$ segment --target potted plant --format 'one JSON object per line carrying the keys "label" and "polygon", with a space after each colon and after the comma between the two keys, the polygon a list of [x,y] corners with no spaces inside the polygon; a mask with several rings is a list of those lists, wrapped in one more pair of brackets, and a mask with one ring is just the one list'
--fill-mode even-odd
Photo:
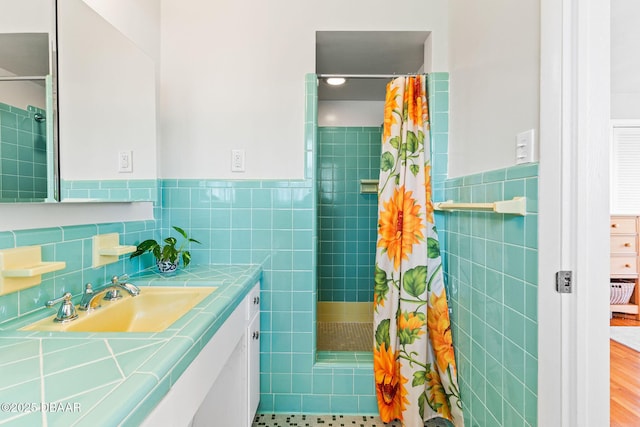
{"label": "potted plant", "polygon": [[179,263],[181,256],[184,268],[191,262],[191,255],[189,251],[184,249],[185,244],[192,242],[200,244],[198,240],[188,237],[187,233],[180,227],[173,226],[172,228],[178,232],[184,239],[180,246],[176,247],[177,243],[177,239],[173,237],[168,237],[164,239],[164,246],[153,239],[146,240],[137,245],[136,250],[130,256],[130,260],[147,252],[151,252],[156,259],[156,263],[160,272],[171,272],[175,271]]}

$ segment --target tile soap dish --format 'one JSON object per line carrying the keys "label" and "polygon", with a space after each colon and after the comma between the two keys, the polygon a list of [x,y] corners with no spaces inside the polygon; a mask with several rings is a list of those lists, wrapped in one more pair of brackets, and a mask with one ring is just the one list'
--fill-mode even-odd
{"label": "tile soap dish", "polygon": [[14,292],[37,285],[41,283],[41,275],[47,273],[64,269],[66,266],[66,262],[43,262],[41,256],[41,247],[37,245],[0,250],[0,295]]}
{"label": "tile soap dish", "polygon": [[134,252],[136,250],[136,246],[126,245],[119,245],[119,237],[118,233],[108,233],[110,234],[105,234],[93,236],[93,260],[92,264],[93,268],[116,262],[120,256]]}

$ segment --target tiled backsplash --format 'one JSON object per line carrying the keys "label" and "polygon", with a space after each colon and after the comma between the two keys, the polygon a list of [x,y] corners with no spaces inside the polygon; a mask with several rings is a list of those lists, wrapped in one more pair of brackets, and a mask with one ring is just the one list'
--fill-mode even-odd
{"label": "tiled backsplash", "polygon": [[66,261],[66,268],[60,271],[43,275],[41,284],[18,292],[0,296],[0,323],[43,307],[46,301],[56,298],[68,291],[77,296],[81,293],[85,284],[90,283],[96,286],[102,286],[114,275],[133,274],[148,266],[152,260],[148,255],[130,261],[128,256],[121,257],[118,262],[97,268],[92,268],[92,237],[97,234],[111,233],[116,232],[121,234],[120,243],[134,245],[144,239],[156,237],[156,221],[136,221],[132,222],[69,226],[41,229],[0,232],[0,249],[33,245],[41,245],[43,261]]}
{"label": "tiled backsplash", "polygon": [[481,212],[452,212],[445,214],[445,232],[440,234],[445,238],[445,271],[447,275],[450,301],[453,309],[452,328],[459,370],[459,378],[466,425],[491,426],[537,426],[537,370],[538,366],[537,337],[537,290],[538,276],[537,230],[538,172],[537,164],[529,164],[448,180],[445,184],[446,199],[464,202],[491,202],[525,195],[527,202],[527,216],[518,216]]}
{"label": "tiled backsplash", "polygon": [[[47,195],[46,115],[46,111],[29,105],[26,110],[0,102],[0,199],[7,201],[26,201],[34,199],[45,199]],[[40,116],[40,120],[35,119]]]}
{"label": "tiled backsplash", "polygon": [[340,302],[373,302],[373,294],[371,290],[377,231],[377,193],[360,193],[360,179],[378,179],[381,150],[381,127],[319,127],[318,132],[317,176],[319,241],[318,250],[318,300]]}

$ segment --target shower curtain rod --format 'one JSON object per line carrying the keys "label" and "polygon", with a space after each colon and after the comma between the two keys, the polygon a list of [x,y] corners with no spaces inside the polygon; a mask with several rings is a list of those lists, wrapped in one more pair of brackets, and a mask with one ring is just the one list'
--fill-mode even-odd
{"label": "shower curtain rod", "polygon": [[7,76],[1,77],[0,75],[0,81],[12,81],[33,80],[45,80],[47,76]]}
{"label": "shower curtain rod", "polygon": [[410,74],[318,74],[317,77],[320,78],[339,78],[339,77],[351,79],[389,79],[399,77],[414,76],[423,74],[425,73],[414,73]]}

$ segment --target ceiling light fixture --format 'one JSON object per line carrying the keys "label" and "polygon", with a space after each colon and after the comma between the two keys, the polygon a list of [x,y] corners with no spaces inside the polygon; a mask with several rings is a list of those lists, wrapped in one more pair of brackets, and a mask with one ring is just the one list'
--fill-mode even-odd
{"label": "ceiling light fixture", "polygon": [[346,79],[342,77],[331,77],[326,79],[326,83],[333,86],[338,86],[344,84],[346,81]]}

